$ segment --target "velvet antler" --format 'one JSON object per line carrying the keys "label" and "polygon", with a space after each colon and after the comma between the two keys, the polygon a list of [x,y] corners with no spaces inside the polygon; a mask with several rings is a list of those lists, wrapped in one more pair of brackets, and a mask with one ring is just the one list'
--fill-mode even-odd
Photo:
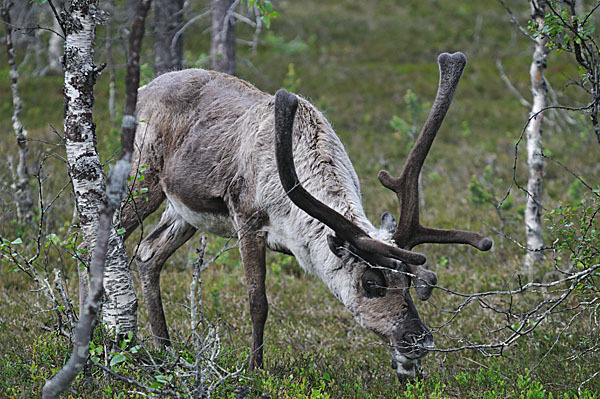
{"label": "velvet antler", "polygon": [[418,177],[428,153],[451,103],[454,93],[466,64],[466,57],[459,52],[453,54],[444,53],[439,56],[438,61],[440,72],[440,79],[437,95],[429,115],[420,133],[418,138],[407,159],[399,178],[394,178],[385,170],[380,171],[378,177],[383,185],[397,194],[400,211],[399,220],[393,238],[399,247],[409,250],[418,244],[427,243],[447,243],[468,244],[482,251],[490,250],[493,242],[488,238],[474,232],[459,230],[436,229],[422,226],[419,220]]}

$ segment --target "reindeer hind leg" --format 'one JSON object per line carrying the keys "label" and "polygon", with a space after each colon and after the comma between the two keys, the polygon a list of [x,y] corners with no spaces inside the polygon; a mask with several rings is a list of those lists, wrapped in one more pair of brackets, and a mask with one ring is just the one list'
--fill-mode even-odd
{"label": "reindeer hind leg", "polygon": [[252,323],[252,352],[250,358],[250,371],[263,367],[263,350],[264,328],[268,313],[268,303],[266,293],[265,281],[266,273],[266,241],[260,233],[251,232],[242,235],[240,239],[240,251],[244,267],[249,300],[249,304]]}

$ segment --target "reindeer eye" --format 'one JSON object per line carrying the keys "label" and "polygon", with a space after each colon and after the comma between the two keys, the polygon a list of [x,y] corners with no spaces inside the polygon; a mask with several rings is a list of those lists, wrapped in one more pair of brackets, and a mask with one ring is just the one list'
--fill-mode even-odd
{"label": "reindeer eye", "polygon": [[366,296],[370,298],[377,297],[382,297],[386,295],[387,289],[386,290],[387,284],[385,278],[382,272],[378,270],[371,269],[369,268],[364,272],[361,280],[363,288],[366,292]]}

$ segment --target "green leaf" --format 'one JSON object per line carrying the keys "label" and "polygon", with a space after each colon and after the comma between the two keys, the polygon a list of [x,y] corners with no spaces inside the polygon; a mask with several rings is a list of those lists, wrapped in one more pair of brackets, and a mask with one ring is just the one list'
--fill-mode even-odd
{"label": "green leaf", "polygon": [[122,227],[117,230],[117,234],[121,235],[125,234],[126,230],[126,229]]}
{"label": "green leaf", "polygon": [[270,22],[269,18],[265,16],[261,16],[261,20],[262,20],[264,24],[267,29],[270,29]]}
{"label": "green leaf", "polygon": [[19,237],[17,238],[13,241],[12,240],[11,244],[14,245],[22,244],[22,239]]}
{"label": "green leaf", "polygon": [[168,383],[169,381],[169,380],[166,376],[162,375],[156,375],[155,378],[156,380],[161,386]]}
{"label": "green leaf", "polygon": [[125,361],[126,359],[125,355],[123,354],[117,354],[111,359],[110,363],[110,367],[112,367]]}

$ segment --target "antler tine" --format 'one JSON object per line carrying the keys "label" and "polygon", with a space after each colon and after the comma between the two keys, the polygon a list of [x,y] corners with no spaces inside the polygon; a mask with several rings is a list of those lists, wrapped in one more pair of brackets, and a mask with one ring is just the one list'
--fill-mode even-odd
{"label": "antler tine", "polygon": [[492,248],[493,242],[489,238],[474,232],[461,230],[448,229],[438,229],[421,226],[413,242],[414,242],[411,248],[418,244],[425,243],[458,244],[468,244],[476,248],[481,251],[486,251]]}
{"label": "antler tine", "polygon": [[490,249],[492,244],[491,240],[476,233],[466,231],[433,229],[421,226],[419,219],[418,188],[418,177],[422,167],[451,103],[456,88],[466,65],[466,58],[463,53],[458,52],[453,54],[443,53],[438,58],[440,73],[440,79],[436,98],[429,115],[404,165],[402,172],[398,178],[394,178],[385,170],[380,171],[378,177],[383,186],[397,193],[399,202],[400,212],[397,228],[393,236],[396,243],[403,248],[410,249],[421,243],[454,243],[469,244],[483,251]]}
{"label": "antler tine", "polygon": [[424,255],[382,243],[369,237],[361,228],[348,220],[343,216],[314,197],[303,188],[299,181],[295,168],[293,157],[292,139],[294,117],[298,106],[298,100],[296,96],[284,90],[279,90],[275,97],[275,128],[276,132],[275,143],[276,160],[281,183],[291,201],[306,213],[320,221],[335,231],[338,236],[356,247],[360,252],[372,253],[414,264],[424,264],[426,259]]}
{"label": "antler tine", "polygon": [[[438,57],[438,61],[440,72],[440,77],[437,95],[427,119],[405,163],[400,177],[397,179],[392,178],[387,171],[381,171],[379,175],[379,179],[384,186],[394,191],[399,191],[406,187],[403,183],[411,183],[416,185],[418,176],[427,155],[449,108],[456,88],[466,65],[466,58],[463,53],[459,52],[453,54],[443,53]],[[410,180],[409,182],[401,181],[403,180]]]}

